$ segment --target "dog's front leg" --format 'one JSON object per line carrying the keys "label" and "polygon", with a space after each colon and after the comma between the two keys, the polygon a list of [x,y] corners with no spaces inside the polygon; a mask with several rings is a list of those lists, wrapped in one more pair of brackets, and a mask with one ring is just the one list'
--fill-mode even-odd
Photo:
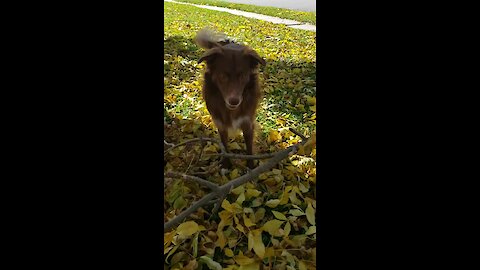
{"label": "dog's front leg", "polygon": [[[221,127],[219,127],[218,130],[221,140],[226,152],[228,152],[228,129]],[[223,157],[222,162],[222,168],[224,168],[228,169],[232,167],[232,165],[229,158],[225,157]]]}
{"label": "dog's front leg", "polygon": [[[244,122],[241,127],[243,132],[244,139],[246,146],[248,156],[253,154],[253,146],[254,132],[254,128],[252,123],[250,122]],[[254,169],[254,165],[253,160],[249,159],[247,161],[247,165],[250,169]]]}

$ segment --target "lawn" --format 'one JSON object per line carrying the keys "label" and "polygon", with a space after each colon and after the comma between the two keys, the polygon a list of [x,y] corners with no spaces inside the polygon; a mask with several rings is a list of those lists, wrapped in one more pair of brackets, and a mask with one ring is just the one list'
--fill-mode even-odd
{"label": "lawn", "polygon": [[294,20],[301,22],[309,23],[315,25],[316,23],[316,12],[309,12],[299,11],[273,7],[259,6],[244,4],[232,3],[224,1],[218,0],[174,0],[180,2],[185,2],[202,5],[206,5],[222,7],[240,10],[272,16],[277,17]]}
{"label": "lawn", "polygon": [[[201,75],[205,65],[196,63],[204,51],[191,40],[199,30],[208,26],[225,33],[239,42],[250,46],[266,59],[267,65],[260,69],[263,97],[257,116],[258,125],[255,146],[255,153],[268,153],[278,151],[298,142],[301,138],[287,129],[291,126],[306,136],[314,136],[316,125],[316,52],[315,33],[261,21],[191,6],[164,2],[165,12],[164,45],[164,110],[167,124],[165,139],[170,143],[177,144],[188,139],[202,137],[219,138],[201,96]],[[313,217],[316,207],[315,193],[316,175],[316,150],[314,146],[284,160],[272,170],[262,174],[256,182],[250,182],[235,189],[226,198],[218,214],[209,215],[213,206],[200,209],[174,229],[165,233],[164,247],[166,269],[233,269],[269,269],[315,269],[316,226]],[[181,146],[165,155],[164,170],[195,174],[211,182],[222,184],[245,173],[245,160],[239,160],[231,171],[223,174],[217,167],[219,146],[209,142],[202,146],[198,144]],[[196,184],[178,179],[165,179],[164,220],[168,221],[209,192]],[[228,148],[237,153],[245,153],[245,146],[241,134],[233,134]],[[238,213],[233,209],[242,209]]]}

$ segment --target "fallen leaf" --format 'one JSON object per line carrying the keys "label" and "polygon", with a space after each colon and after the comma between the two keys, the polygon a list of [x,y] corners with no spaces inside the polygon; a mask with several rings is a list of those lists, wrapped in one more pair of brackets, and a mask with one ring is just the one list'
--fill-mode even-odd
{"label": "fallen leaf", "polygon": [[269,233],[273,236],[282,236],[282,235],[279,230],[284,221],[276,220],[270,220],[265,223],[262,228],[263,230]]}
{"label": "fallen leaf", "polygon": [[205,256],[201,256],[198,261],[204,263],[208,266],[209,269],[214,270],[222,270],[222,266],[217,262],[212,259],[212,258]]}
{"label": "fallen leaf", "polygon": [[312,206],[309,202],[306,210],[307,221],[308,220],[310,224],[315,225],[315,211]]}
{"label": "fallen leaf", "polygon": [[285,215],[279,212],[275,211],[272,210],[273,215],[277,218],[277,219],[286,221],[287,219]]}
{"label": "fallen leaf", "polygon": [[258,229],[252,231],[253,235],[253,249],[258,256],[262,259],[264,258],[265,252],[265,247],[262,240],[262,230]]}
{"label": "fallen leaf", "polygon": [[188,221],[179,225],[176,230],[177,234],[182,236],[185,237],[192,235],[198,231],[199,227],[197,223],[193,221]]}

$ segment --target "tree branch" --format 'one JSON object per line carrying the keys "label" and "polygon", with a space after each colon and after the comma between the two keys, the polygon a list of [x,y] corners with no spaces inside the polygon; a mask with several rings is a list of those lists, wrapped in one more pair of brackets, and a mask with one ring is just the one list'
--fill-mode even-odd
{"label": "tree branch", "polygon": [[179,177],[187,180],[191,180],[196,182],[202,185],[207,187],[213,191],[218,191],[219,187],[219,186],[214,183],[208,181],[201,178],[176,172],[173,172],[171,171],[164,174],[165,177]]}
{"label": "tree branch", "polygon": [[[197,177],[185,175],[183,174],[173,173],[173,175],[180,176],[186,179],[192,180],[209,186],[213,191],[198,201],[194,203],[186,210],[164,224],[164,229],[166,232],[181,222],[199,208],[207,205],[216,202],[215,210],[217,211],[223,200],[219,201],[232,191],[232,189],[258,177],[262,173],[268,171],[284,159],[298,151],[299,147],[307,142],[307,138],[302,135],[298,136],[305,138],[302,142],[296,144],[278,152],[273,154],[269,154],[274,156],[263,164],[243,175],[221,186],[220,187],[212,183]],[[171,175],[173,172],[169,172],[165,175]],[[221,154],[226,154],[223,150]],[[243,157],[249,155],[239,155]],[[194,140],[188,140],[191,142]]]}
{"label": "tree branch", "polygon": [[[200,141],[210,141],[218,143],[221,145],[218,140],[211,138],[207,138],[201,137],[203,138],[197,138],[188,140],[173,146],[164,151],[164,155],[171,150],[180,146],[188,144],[193,142]],[[224,152],[223,144],[220,148],[223,149]],[[170,142],[169,146],[171,144]]]}

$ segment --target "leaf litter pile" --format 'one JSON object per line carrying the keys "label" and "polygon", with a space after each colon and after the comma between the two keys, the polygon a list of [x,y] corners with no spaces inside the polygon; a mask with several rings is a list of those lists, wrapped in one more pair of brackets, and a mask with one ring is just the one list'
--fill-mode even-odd
{"label": "leaf litter pile", "polygon": [[[272,169],[262,174],[256,179],[233,189],[222,202],[218,212],[212,215],[214,204],[200,208],[175,227],[164,234],[164,265],[166,269],[316,269],[316,225],[315,221],[316,203],[316,150],[314,141],[316,124],[316,84],[315,33],[195,7],[164,2],[165,11],[164,44],[164,81],[165,141],[171,146],[196,138],[220,138],[201,97],[201,75],[205,65],[196,63],[204,51],[193,43],[194,35],[201,29],[208,26],[225,33],[239,42],[249,45],[267,60],[267,66],[260,69],[263,98],[257,112],[257,124],[254,154],[275,153],[301,141],[300,137],[289,131],[290,126],[311,139],[297,153],[283,160]],[[245,159],[232,159],[234,166],[230,171],[220,170],[220,146],[211,140],[180,145],[164,153],[164,170],[196,176],[216,184],[221,185],[248,173]],[[164,222],[168,222],[209,193],[208,189],[193,181],[173,177],[164,179]],[[230,134],[229,151],[233,153],[246,154],[242,134]],[[267,159],[255,160],[256,166],[261,166]]]}

